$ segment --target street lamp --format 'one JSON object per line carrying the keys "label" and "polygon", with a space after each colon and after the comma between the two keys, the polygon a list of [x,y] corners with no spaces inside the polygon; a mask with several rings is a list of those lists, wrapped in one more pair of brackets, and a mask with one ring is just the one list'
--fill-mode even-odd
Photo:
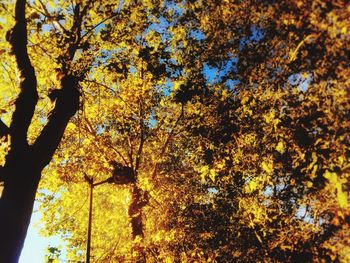
{"label": "street lamp", "polygon": [[93,195],[93,188],[96,186],[107,183],[111,183],[115,184],[124,185],[132,183],[135,183],[135,174],[132,168],[123,165],[117,162],[113,161],[111,163],[113,167],[113,173],[111,177],[105,180],[95,183],[92,177],[90,177],[84,173],[84,179],[85,179],[88,184],[89,182],[90,190],[89,211],[88,226],[87,243],[86,252],[86,263],[90,263],[91,238],[92,213]]}
{"label": "street lamp", "polygon": [[101,185],[107,183],[114,183],[118,184],[118,182],[115,177],[115,175],[105,180],[98,182],[94,183],[94,182],[93,178],[88,176],[84,173],[84,179],[88,182],[90,187],[89,200],[89,209],[88,228],[87,238],[86,255],[86,263],[90,263],[90,259],[91,241],[91,233],[92,217],[92,213],[93,195],[93,188],[96,186]]}

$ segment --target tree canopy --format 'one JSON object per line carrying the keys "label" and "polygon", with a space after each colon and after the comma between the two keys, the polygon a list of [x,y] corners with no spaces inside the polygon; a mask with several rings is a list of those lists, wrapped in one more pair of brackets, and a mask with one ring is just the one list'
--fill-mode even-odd
{"label": "tree canopy", "polygon": [[[91,262],[346,262],[350,260],[350,215],[349,194],[350,122],[349,41],[350,37],[349,4],[344,0],[322,1],[190,0],[96,1],[86,0],[58,1],[28,0],[25,12],[26,18],[28,59],[35,71],[38,102],[32,100],[33,116],[22,116],[22,122],[28,125],[27,143],[39,157],[30,161],[40,163],[42,174],[36,197],[43,217],[42,235],[58,235],[67,243],[67,259],[83,262],[85,254],[89,188],[84,175],[100,183],[114,175],[116,184],[97,185],[94,190]],[[0,6],[1,33],[0,52],[2,66],[0,111],[1,163],[9,177],[8,163],[16,144],[13,124],[20,109],[24,77],[20,59],[11,38],[19,20],[13,18],[15,3],[5,0]],[[51,249],[47,260],[59,263],[57,249]],[[62,140],[55,138],[65,130]]]}

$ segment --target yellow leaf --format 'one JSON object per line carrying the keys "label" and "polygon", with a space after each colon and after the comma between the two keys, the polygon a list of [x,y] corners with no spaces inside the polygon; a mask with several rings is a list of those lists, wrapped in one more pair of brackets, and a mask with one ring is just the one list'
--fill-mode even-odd
{"label": "yellow leaf", "polygon": [[250,99],[248,97],[244,97],[241,99],[241,103],[242,105],[246,104],[246,102]]}
{"label": "yellow leaf", "polygon": [[277,151],[282,154],[283,152],[284,154],[285,148],[284,144],[281,140],[280,143],[279,141],[276,147],[276,151]]}
{"label": "yellow leaf", "polygon": [[253,180],[252,180],[246,185],[245,190],[245,192],[250,193],[257,189],[257,183]]}
{"label": "yellow leaf", "polygon": [[337,177],[336,173],[332,172],[329,172],[328,170],[322,175],[327,179],[328,179],[329,182],[335,186],[337,182]]}
{"label": "yellow leaf", "polygon": [[341,187],[340,186],[337,190],[337,197],[340,208],[345,208],[343,209],[347,208],[348,203],[347,200],[347,194],[342,191]]}
{"label": "yellow leaf", "polygon": [[215,170],[213,169],[211,169],[209,174],[209,178],[214,182],[215,182],[216,174]]}
{"label": "yellow leaf", "polygon": [[269,123],[273,121],[275,117],[275,112],[273,111],[271,111],[267,114],[263,115],[264,118],[266,123]]}
{"label": "yellow leaf", "polygon": [[160,242],[162,239],[162,232],[158,231],[160,232],[158,232],[153,236],[153,240],[156,242]]}
{"label": "yellow leaf", "polygon": [[221,170],[222,169],[225,167],[225,162],[221,162],[217,164],[217,168]]}
{"label": "yellow leaf", "polygon": [[200,170],[201,181],[204,182],[206,181],[206,176],[208,175],[209,171],[209,166],[207,165],[203,166],[202,166]]}
{"label": "yellow leaf", "polygon": [[335,172],[331,172],[327,170],[323,175],[329,182],[333,188],[334,189],[335,187],[337,195],[337,200],[340,207],[344,209],[347,208],[348,204],[347,198],[347,194],[342,191],[342,184],[337,175]]}
{"label": "yellow leaf", "polygon": [[310,164],[307,169],[310,170],[312,169],[315,164],[316,164],[318,160],[317,156],[315,152],[312,152],[312,162]]}
{"label": "yellow leaf", "polygon": [[314,165],[310,176],[313,180],[316,176],[316,172],[317,172],[318,165]]}
{"label": "yellow leaf", "polygon": [[347,28],[344,26],[341,30],[341,34],[346,34],[347,32]]}
{"label": "yellow leaf", "polygon": [[273,170],[273,162],[269,161],[271,162],[267,162],[263,161],[261,164],[261,168],[266,172],[269,174],[271,174]]}

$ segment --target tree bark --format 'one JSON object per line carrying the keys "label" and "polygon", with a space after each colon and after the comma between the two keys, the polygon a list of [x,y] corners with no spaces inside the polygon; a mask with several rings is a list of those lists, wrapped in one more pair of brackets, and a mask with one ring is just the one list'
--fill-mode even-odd
{"label": "tree bark", "polygon": [[141,190],[135,185],[133,186],[132,195],[132,203],[130,204],[128,213],[131,220],[132,230],[132,238],[135,239],[139,236],[139,237],[143,237],[143,231],[142,214],[142,210],[143,206],[142,201],[142,197]]}
{"label": "tree bark", "polygon": [[15,10],[15,26],[6,36],[11,45],[20,74],[20,92],[15,102],[15,110],[12,116],[11,124],[8,130],[3,124],[1,130],[1,136],[9,134],[11,139],[10,144],[11,149],[7,155],[4,167],[0,167],[1,174],[0,178],[3,182],[3,190],[0,201],[0,262],[9,263],[18,262],[29,225],[37,189],[43,168],[49,163],[63,136],[64,131],[70,118],[75,114],[79,107],[78,79],[66,72],[61,81],[61,89],[54,108],[51,113],[47,124],[33,145],[28,145],[27,134],[38,99],[37,88],[37,82],[34,69],[29,58],[27,48],[27,32],[25,14],[26,0],[17,0]]}
{"label": "tree bark", "polygon": [[[141,238],[141,240],[144,236],[143,230],[142,211],[143,207],[148,203],[147,197],[143,194],[141,189],[135,184],[133,185],[132,194],[132,201],[129,207],[128,213],[131,221],[132,235],[133,242],[137,240],[137,238]],[[137,252],[137,263],[142,263],[146,262],[145,253],[143,248],[138,241],[133,244],[133,252]]]}
{"label": "tree bark", "polygon": [[0,202],[0,262],[6,262],[10,263],[18,261],[25,239],[31,216],[36,192],[40,178],[40,172],[31,159],[31,150],[27,148],[17,152],[8,156],[4,171],[6,178],[2,195]]}

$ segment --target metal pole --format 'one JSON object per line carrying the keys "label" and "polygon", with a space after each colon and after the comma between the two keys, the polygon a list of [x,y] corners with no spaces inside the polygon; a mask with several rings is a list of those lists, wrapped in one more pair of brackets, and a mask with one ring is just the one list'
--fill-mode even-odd
{"label": "metal pole", "polygon": [[94,186],[93,182],[93,178],[92,177],[90,182],[89,180],[90,191],[90,195],[89,210],[88,228],[87,240],[86,257],[86,263],[90,263],[90,259],[91,241],[91,233],[92,217],[92,213],[93,195],[93,190]]}
{"label": "metal pole", "polygon": [[88,228],[87,237],[86,256],[86,263],[90,263],[90,259],[91,243],[91,238],[92,220],[92,216],[93,196],[93,188],[96,186],[109,182],[113,182],[113,177],[110,178],[106,180],[100,182],[94,183],[93,177],[90,177],[84,173],[84,178],[89,184],[90,188],[90,192],[89,209]]}

